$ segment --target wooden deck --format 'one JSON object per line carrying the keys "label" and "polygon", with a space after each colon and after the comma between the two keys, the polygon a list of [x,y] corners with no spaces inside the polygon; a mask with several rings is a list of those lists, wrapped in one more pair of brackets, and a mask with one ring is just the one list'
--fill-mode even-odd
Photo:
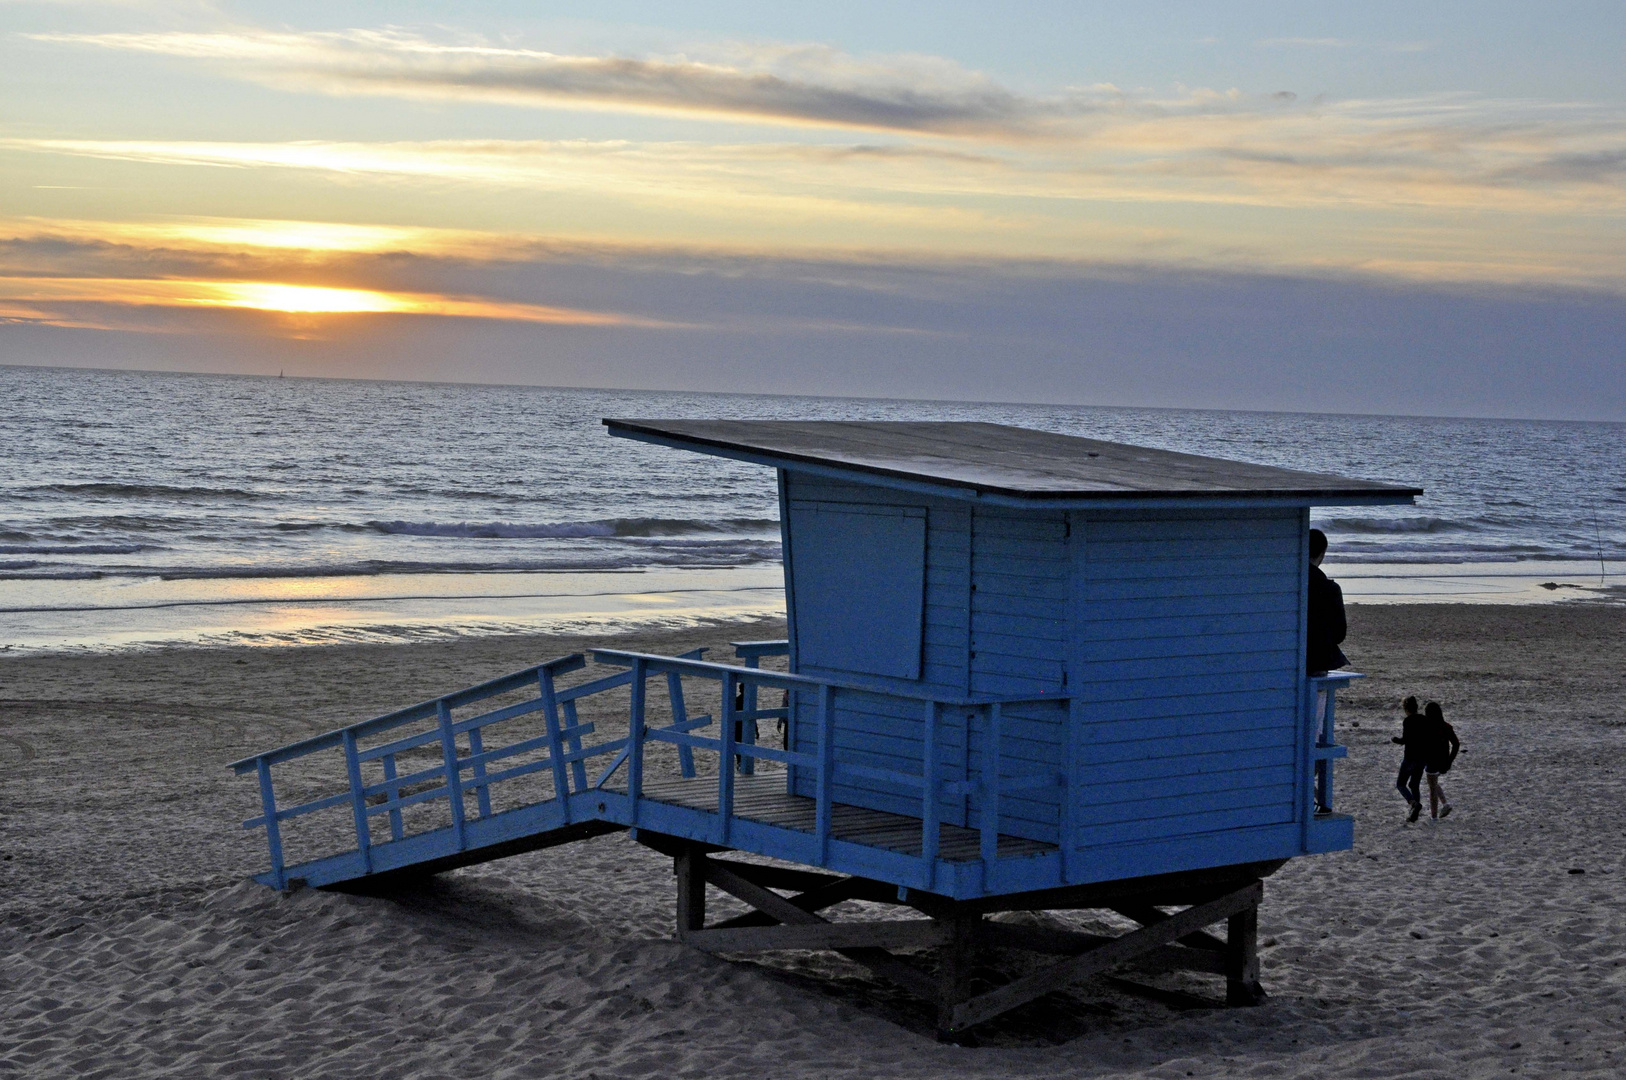
{"label": "wooden deck", "polygon": [[[814,834],[816,800],[788,793],[785,773],[779,769],[748,776],[737,776],[734,781],[734,817]],[[838,803],[832,805],[832,838],[916,857],[922,852],[922,821],[918,818]],[[715,778],[697,777],[692,779],[646,780],[641,788],[644,799],[715,813],[718,807],[718,784]],[[946,823],[940,825],[940,858],[950,862],[973,862],[980,858],[980,832]],[[1002,834],[997,841],[999,858],[1021,857],[1055,851],[1055,844]]]}

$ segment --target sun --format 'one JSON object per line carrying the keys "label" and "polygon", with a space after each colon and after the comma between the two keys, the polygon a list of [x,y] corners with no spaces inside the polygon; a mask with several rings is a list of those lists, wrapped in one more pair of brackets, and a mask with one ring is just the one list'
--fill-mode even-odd
{"label": "sun", "polygon": [[412,311],[415,306],[408,299],[372,290],[296,285],[261,282],[221,282],[206,284],[203,290],[209,295],[197,298],[195,302],[215,306],[235,307],[292,313],[378,313]]}

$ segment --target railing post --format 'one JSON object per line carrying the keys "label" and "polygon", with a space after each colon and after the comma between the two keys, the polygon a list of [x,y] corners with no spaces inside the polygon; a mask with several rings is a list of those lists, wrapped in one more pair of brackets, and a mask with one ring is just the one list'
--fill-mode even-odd
{"label": "railing post", "polygon": [[[1330,757],[1325,757],[1317,762],[1316,785],[1317,808],[1319,812],[1330,812],[1333,804],[1333,773],[1334,763]],[[1319,729],[1318,748],[1333,746],[1334,721],[1336,692],[1336,685],[1330,682],[1325,685],[1325,706]]]}
{"label": "railing post", "polygon": [[[404,832],[402,815],[399,808],[392,808],[388,814],[392,839],[398,841],[404,838]],[[383,773],[386,781],[394,781],[398,776],[394,754],[387,754],[382,759]],[[387,786],[387,796],[392,802],[399,801],[399,789],[393,786]]]}
{"label": "railing post", "polygon": [[[587,790],[588,785],[585,761],[576,760],[571,763],[571,778],[574,784],[573,790],[579,792]],[[563,710],[565,726],[574,730],[580,723],[575,700],[569,700],[563,704]],[[578,753],[582,750],[581,735],[573,734],[566,739],[565,744],[571,753]]]}
{"label": "railing post", "polygon": [[436,702],[440,737],[454,836],[459,850],[466,849],[466,830],[462,786],[451,713],[445,699]]}
{"label": "railing post", "polygon": [[[681,727],[687,720],[687,715],[681,674],[674,672],[667,674],[667,683],[669,698],[674,726]],[[693,778],[695,774],[692,748],[686,745],[679,745],[678,750],[680,773],[684,778]]]}
{"label": "railing post", "polygon": [[988,744],[984,754],[982,782],[982,801],[980,827],[980,853],[983,865],[984,887],[988,887],[997,857],[1000,790],[1002,708],[997,702],[989,706]]}
{"label": "railing post", "polygon": [[[560,806],[563,823],[569,824],[571,818],[569,797],[570,789],[564,757],[565,750],[561,732],[559,713],[551,671],[544,667],[538,669],[539,695],[543,703],[543,717],[549,752],[552,776],[555,789],[555,798]],[[585,789],[584,775],[580,787]]]}
{"label": "railing post", "polygon": [[819,690],[817,747],[818,759],[815,824],[817,865],[828,865],[832,825],[833,791],[835,764],[835,687],[825,684]]}
{"label": "railing post", "polygon": [[[748,745],[754,745],[756,740],[756,715],[758,688],[755,684],[745,680],[741,680],[742,711],[737,721],[740,726],[740,741]],[[742,775],[754,775],[755,759],[747,756],[739,760],[739,770]],[[760,657],[753,654],[745,658],[745,668],[756,669],[760,668]]]}
{"label": "railing post", "polygon": [[928,701],[924,707],[922,750],[923,801],[922,806],[922,839],[923,887],[928,890],[934,889],[940,838],[939,813],[940,779],[938,775],[937,731],[940,706],[936,701]]}
{"label": "railing post", "polygon": [[[492,810],[489,785],[482,782],[487,774],[484,763],[477,762],[470,767],[473,777],[478,785],[476,789],[478,811],[482,819],[490,818]],[[483,738],[480,728],[470,728],[467,734],[470,746],[471,757],[483,754]]]}
{"label": "railing post", "polygon": [[638,823],[638,810],[641,797],[646,694],[647,662],[641,659],[634,660],[629,721],[629,734],[627,766],[628,770],[629,824],[635,827]]}
{"label": "railing post", "polygon": [[735,695],[740,684],[736,676],[726,672],[722,679],[722,689],[719,773],[718,784],[718,843],[728,845],[730,838],[734,788],[735,725],[740,714],[735,707]]}
{"label": "railing post", "polygon": [[287,888],[279,824],[269,763],[262,757],[257,760],[257,771],[267,834],[268,847],[275,887],[280,891]]}
{"label": "railing post", "polygon": [[358,851],[361,855],[365,872],[372,873],[373,868],[370,850],[371,846],[369,824],[355,734],[352,729],[345,729],[341,736],[351,794],[353,816],[357,839]]}

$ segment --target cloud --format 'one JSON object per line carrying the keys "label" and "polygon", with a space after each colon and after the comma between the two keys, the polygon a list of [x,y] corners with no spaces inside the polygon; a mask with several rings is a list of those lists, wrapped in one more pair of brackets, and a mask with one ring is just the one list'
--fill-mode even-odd
{"label": "cloud", "polygon": [[227,32],[47,33],[28,35],[38,41],[229,64],[231,71],[286,85],[337,93],[366,93],[435,98],[469,98],[554,107],[610,108],[762,122],[946,135],[1032,136],[1054,121],[1102,107],[1079,93],[1048,100],[1013,93],[979,74],[940,58],[902,55],[868,62],[824,46],[730,46],[719,49],[722,59],[572,55],[478,43],[441,42],[391,29],[296,33],[245,28]]}
{"label": "cloud", "polygon": [[1257,40],[1254,45],[1264,48],[1306,48],[1341,49],[1353,47],[1358,44],[1352,40],[1329,37],[1276,37]]}
{"label": "cloud", "polygon": [[[608,247],[550,251],[498,264],[384,253],[339,253],[318,270],[295,262],[290,252],[267,248],[231,268],[261,276],[207,277],[188,269],[187,283],[297,280],[306,284],[497,303],[534,302],[577,311],[625,313],[642,322],[584,325],[381,313],[328,315],[199,304],[123,305],[65,298],[73,288],[93,296],[93,285],[51,284],[56,300],[0,302],[0,318],[19,307],[53,308],[52,326],[31,318],[0,326],[0,348],[31,363],[299,374],[654,389],[1230,408],[1626,419],[1626,298],[1558,289],[1407,285],[1356,276],[1268,274],[1035,260],[793,258]],[[58,264],[111,280],[143,258],[153,273],[200,265],[163,250],[115,255],[93,244],[59,241]],[[0,262],[33,254],[0,246]]]}

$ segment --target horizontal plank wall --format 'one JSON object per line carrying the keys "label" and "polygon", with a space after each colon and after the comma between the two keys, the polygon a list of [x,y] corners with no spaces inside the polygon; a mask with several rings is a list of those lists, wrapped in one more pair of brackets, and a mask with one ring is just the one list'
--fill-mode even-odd
{"label": "horizontal plank wall", "polygon": [[[797,550],[794,507],[875,507],[901,511],[924,510],[927,522],[919,679],[894,678],[820,665],[797,655],[799,673],[894,690],[950,698],[964,697],[968,691],[970,576],[970,509],[959,501],[916,496],[876,487],[823,479],[787,470],[782,511],[791,525],[791,555],[786,564],[787,580],[796,596],[796,625],[850,626],[855,636],[861,634],[865,598],[855,596],[835,604],[822,603],[817,596],[796,588]],[[843,695],[837,710],[837,740],[844,763],[916,771],[922,755],[922,714],[858,695]],[[835,798],[849,804],[919,816],[919,793],[877,780],[837,784]],[[939,730],[940,776],[947,781],[964,778],[964,717],[945,712]],[[809,753],[816,751],[815,702],[797,699],[791,726],[793,749]],[[793,768],[790,787],[795,794],[814,796],[814,778]],[[946,823],[963,824],[964,800],[945,800],[940,810]]]}
{"label": "horizontal plank wall", "polygon": [[1299,684],[1301,675],[1302,515],[1296,510],[1251,513],[1073,514],[1074,554],[1071,689],[1076,696],[1072,820],[1078,857],[1088,862],[1091,848],[1179,841],[1192,865],[1219,865],[1235,859],[1227,837],[1295,821]]}
{"label": "horizontal plank wall", "polygon": [[[972,555],[970,688],[974,696],[1009,696],[1062,691],[1067,688],[1070,526],[1063,511],[1004,511],[978,507],[971,517]],[[1029,704],[1005,710],[1000,771],[1007,777],[1059,769],[1063,764],[1067,710],[1059,704]],[[1000,832],[1053,842],[1059,839],[1060,800],[1058,787],[1007,793],[1000,801]],[[969,776],[981,776],[986,749],[985,716],[972,721],[965,768]],[[966,800],[966,825],[980,826],[979,801],[974,795]]]}

